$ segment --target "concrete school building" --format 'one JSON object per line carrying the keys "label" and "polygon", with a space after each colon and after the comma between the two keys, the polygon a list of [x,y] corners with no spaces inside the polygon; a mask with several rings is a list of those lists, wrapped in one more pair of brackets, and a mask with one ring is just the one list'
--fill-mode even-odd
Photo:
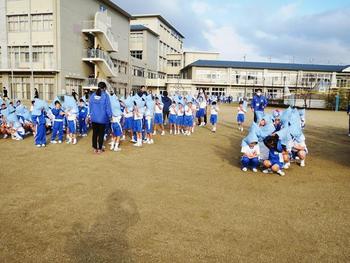
{"label": "concrete school building", "polygon": [[108,79],[110,84],[113,88],[126,89],[129,84],[129,28],[131,16],[112,2],[107,0],[76,0],[72,1],[66,0],[0,0],[0,26],[2,33],[0,37],[1,60],[0,73],[0,86],[8,88],[10,97],[25,100],[33,98],[34,94],[34,88],[38,90],[40,99],[52,100],[57,94],[71,93],[73,89],[81,95],[83,86],[89,87],[96,85],[98,79]]}
{"label": "concrete school building", "polygon": [[256,88],[261,88],[272,97],[279,98],[287,86],[291,91],[307,87],[320,90],[335,89],[343,87],[350,87],[349,67],[341,66],[223,61],[219,61],[219,52],[184,51],[184,36],[161,15],[155,14],[131,15],[109,0],[0,0],[0,27],[3,33],[0,37],[0,87],[7,87],[11,98],[26,100],[33,98],[34,88],[38,90],[40,99],[52,100],[57,94],[71,94],[73,89],[82,96],[84,89],[91,90],[96,89],[98,81],[105,80],[110,88],[118,94],[125,95],[145,85],[155,93],[160,93],[166,90],[170,93],[194,94],[200,89],[204,89],[210,95],[230,95],[236,98],[245,96],[250,98]]}
{"label": "concrete school building", "polygon": [[173,91],[179,91],[187,93],[193,93],[200,89],[204,89],[208,95],[222,95],[231,96],[235,99],[244,97],[251,98],[257,89],[262,89],[265,94],[274,99],[283,98],[286,89],[292,93],[302,89],[309,90],[320,94],[341,88],[345,88],[350,90],[350,66],[332,65],[299,64],[281,63],[247,62],[235,61],[205,60],[200,59],[186,66],[180,70],[181,79],[176,82],[168,82],[168,90]]}

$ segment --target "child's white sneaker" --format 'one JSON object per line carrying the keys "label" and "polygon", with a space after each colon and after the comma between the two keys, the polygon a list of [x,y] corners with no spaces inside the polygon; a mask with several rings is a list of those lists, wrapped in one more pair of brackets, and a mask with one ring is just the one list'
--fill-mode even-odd
{"label": "child's white sneaker", "polygon": [[137,142],[133,137],[130,141],[130,142],[134,143],[138,143]]}
{"label": "child's white sneaker", "polygon": [[114,147],[113,151],[116,152],[122,151],[121,150],[121,148],[120,148],[116,146],[117,147]]}
{"label": "child's white sneaker", "polygon": [[115,146],[114,142],[111,142],[110,150],[113,150]]}
{"label": "child's white sneaker", "polygon": [[256,168],[254,168],[251,170],[255,173],[259,172],[258,171]]}
{"label": "child's white sneaker", "polygon": [[157,135],[157,132],[155,130],[153,133],[153,136]]}
{"label": "child's white sneaker", "polygon": [[245,167],[243,167],[242,170],[243,172],[247,172],[249,170]]}
{"label": "child's white sneaker", "polygon": [[301,167],[305,167],[305,160],[301,160],[300,165]]}
{"label": "child's white sneaker", "polygon": [[125,135],[123,135],[120,140],[123,141],[125,141],[126,140]]}
{"label": "child's white sneaker", "polygon": [[87,134],[83,134],[82,137],[87,137]]}
{"label": "child's white sneaker", "polygon": [[162,131],[161,136],[164,136],[165,135],[165,131]]}
{"label": "child's white sneaker", "polygon": [[264,168],[263,173],[266,174],[272,173],[272,170],[270,169],[265,169]]}
{"label": "child's white sneaker", "polygon": [[[8,135],[6,133],[3,137],[3,139],[7,139],[8,137]],[[34,134],[34,136],[35,136],[35,135]]]}
{"label": "child's white sneaker", "polygon": [[149,142],[149,144],[154,144],[154,142],[152,138]]}
{"label": "child's white sneaker", "polygon": [[277,171],[277,174],[281,176],[285,176],[285,174],[282,170],[278,170],[280,171]]}
{"label": "child's white sneaker", "polygon": [[46,147],[46,144],[42,144],[41,147]]}
{"label": "child's white sneaker", "polygon": [[77,144],[77,139],[73,139],[73,145]]}
{"label": "child's white sneaker", "polygon": [[285,163],[283,167],[285,169],[289,169],[290,167],[290,162],[286,163]]}
{"label": "child's white sneaker", "polygon": [[41,145],[39,144],[35,146],[38,148],[41,148]]}
{"label": "child's white sneaker", "polygon": [[52,144],[57,144],[57,141],[53,141],[49,142]]}
{"label": "child's white sneaker", "polygon": [[60,140],[57,142],[60,144],[62,144],[62,141]]}

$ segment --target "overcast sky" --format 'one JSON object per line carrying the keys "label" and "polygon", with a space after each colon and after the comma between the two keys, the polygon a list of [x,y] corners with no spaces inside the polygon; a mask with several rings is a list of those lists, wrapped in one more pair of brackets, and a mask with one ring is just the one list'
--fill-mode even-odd
{"label": "overcast sky", "polygon": [[274,0],[247,0],[243,1],[233,0],[148,0],[114,0],[114,2],[131,14],[155,13],[160,14],[185,36],[185,50],[205,50],[221,52],[220,60],[242,60],[245,56],[247,61],[263,61],[332,64],[350,64],[350,0],[296,0],[292,1]]}

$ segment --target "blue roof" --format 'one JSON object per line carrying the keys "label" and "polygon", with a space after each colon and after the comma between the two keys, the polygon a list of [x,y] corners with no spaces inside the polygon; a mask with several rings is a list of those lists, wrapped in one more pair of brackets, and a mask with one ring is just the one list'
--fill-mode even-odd
{"label": "blue roof", "polygon": [[231,61],[209,60],[199,60],[187,66],[184,68],[197,67],[202,67],[225,68],[237,68],[260,69],[283,70],[291,70],[296,71],[300,70],[305,71],[312,71],[333,72],[341,72],[348,67],[350,67],[350,65],[346,66],[336,65],[326,65],[308,64],[276,63],[254,62]]}
{"label": "blue roof", "polygon": [[130,28],[131,31],[144,31],[144,30],[148,31],[156,36],[160,36],[158,34],[149,28],[143,25],[137,24],[139,25],[131,25]]}

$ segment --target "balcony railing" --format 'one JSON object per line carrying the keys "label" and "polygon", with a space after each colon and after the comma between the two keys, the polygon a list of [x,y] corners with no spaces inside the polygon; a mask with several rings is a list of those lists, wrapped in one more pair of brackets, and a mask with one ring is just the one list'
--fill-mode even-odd
{"label": "balcony railing", "polygon": [[85,80],[83,84],[83,89],[97,89],[98,87],[98,83],[103,82],[105,82],[107,86],[107,89],[110,90],[111,88],[111,86],[108,80],[99,78],[89,78]]}
{"label": "balcony railing", "polygon": [[84,32],[93,33],[103,33],[105,38],[101,40],[105,40],[107,42],[105,48],[109,50],[109,51],[113,51],[117,52],[118,50],[118,43],[115,38],[111,30],[111,18],[104,13],[106,12],[97,12],[94,20],[83,21],[83,27],[82,31]]}
{"label": "balcony railing", "polygon": [[95,59],[100,59],[105,61],[112,71],[116,71],[115,70],[114,64],[111,58],[108,53],[102,50],[98,49],[88,49],[84,51],[84,58]]}

